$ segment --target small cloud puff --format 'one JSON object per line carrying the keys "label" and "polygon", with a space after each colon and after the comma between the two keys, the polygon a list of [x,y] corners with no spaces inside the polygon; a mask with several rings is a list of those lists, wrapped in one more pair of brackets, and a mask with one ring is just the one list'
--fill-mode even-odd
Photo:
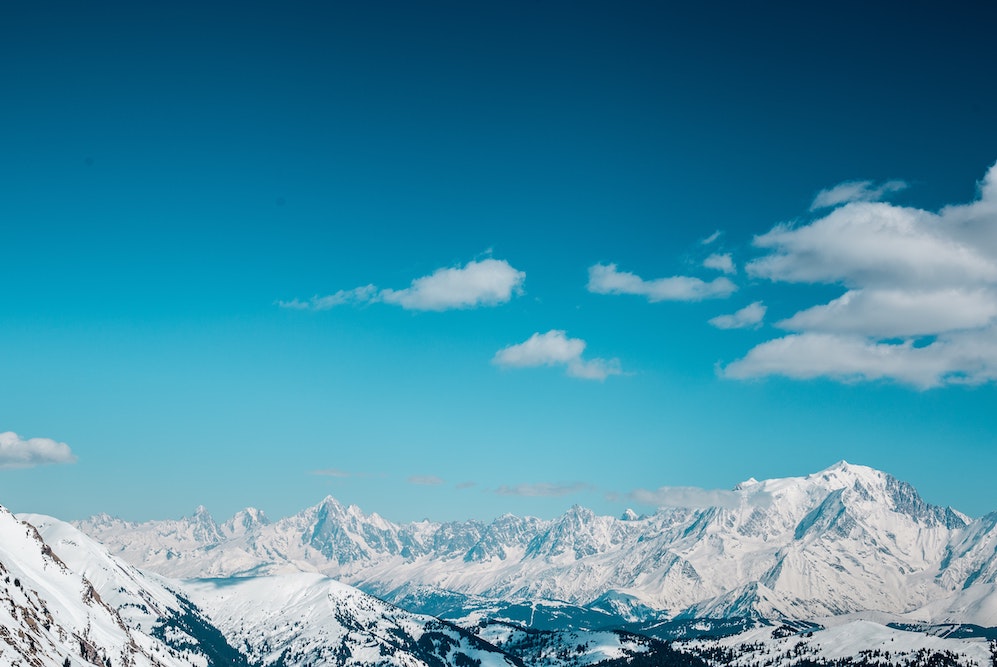
{"label": "small cloud puff", "polygon": [[722,329],[736,329],[758,327],[763,320],[767,309],[761,301],[757,301],[750,304],[732,314],[722,315],[710,319],[709,323],[715,327]]}
{"label": "small cloud puff", "polygon": [[703,267],[720,271],[726,274],[732,274],[736,273],[736,268],[733,262],[731,253],[715,253],[708,256],[703,262]]}
{"label": "small cloud puff", "polygon": [[380,289],[373,285],[367,285],[348,290],[341,290],[326,296],[316,296],[306,301],[296,300],[278,302],[279,307],[300,310],[325,310],[341,305],[354,305],[380,302],[398,305],[407,310],[439,311],[497,305],[509,301],[513,296],[521,293],[526,273],[514,269],[507,261],[488,258],[478,261],[472,261],[463,266],[438,269],[431,274],[413,280],[409,287],[397,290],[389,289]]}
{"label": "small cloud puff", "polygon": [[821,190],[814,199],[810,207],[810,211],[837,206],[853,202],[881,201],[886,195],[904,190],[908,187],[905,182],[897,180],[887,181],[877,186],[871,180],[843,182],[831,188]]}
{"label": "small cloud puff", "polygon": [[589,268],[589,278],[587,289],[591,292],[601,294],[626,294],[644,296],[649,302],[672,301],[697,301],[709,298],[724,298],[738,289],[727,277],[719,277],[710,281],[688,276],[676,276],[651,280],[645,280],[632,273],[619,271],[615,263],[594,265]]}
{"label": "small cloud puff", "polygon": [[500,366],[520,368],[546,366],[565,366],[569,376],[582,379],[604,380],[611,375],[618,375],[622,373],[618,360],[593,359],[585,360],[582,356],[587,344],[583,339],[568,338],[564,330],[552,330],[545,333],[535,333],[524,342],[506,347],[496,353],[493,358],[493,363]]}
{"label": "small cloud puff", "polygon": [[13,432],[2,432],[0,436],[0,469],[28,468],[48,464],[74,463],[78,460],[68,445],[48,438],[31,438],[25,439]]}

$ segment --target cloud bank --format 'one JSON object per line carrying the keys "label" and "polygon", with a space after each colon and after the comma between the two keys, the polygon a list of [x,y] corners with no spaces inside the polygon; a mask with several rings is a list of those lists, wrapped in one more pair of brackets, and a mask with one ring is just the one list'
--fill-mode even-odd
{"label": "cloud bank", "polygon": [[711,281],[705,281],[696,277],[680,276],[646,280],[632,273],[619,271],[615,263],[594,265],[589,268],[589,279],[587,287],[590,292],[601,294],[624,294],[644,296],[651,302],[668,301],[697,301],[709,298],[724,298],[738,289],[727,277],[719,277]]}
{"label": "cloud bank", "polygon": [[771,501],[771,496],[766,492],[757,491],[750,493],[728,490],[706,489],[695,487],[672,487],[661,487],[655,490],[637,489],[629,494],[630,498],[639,503],[659,507],[675,507],[695,509],[702,509],[712,507],[718,507],[731,509],[739,507],[743,501],[750,506],[767,506]]}
{"label": "cloud bank", "polygon": [[341,290],[326,296],[315,296],[305,301],[297,299],[278,302],[279,307],[300,310],[326,310],[342,305],[355,305],[380,302],[396,305],[408,310],[429,311],[439,311],[497,305],[507,302],[522,292],[525,273],[515,269],[506,261],[489,258],[470,262],[463,266],[438,269],[431,274],[413,280],[409,287],[401,289],[380,289],[373,285],[367,285],[348,290]]}
{"label": "cloud bank", "polygon": [[805,308],[775,324],[790,334],[762,343],[722,370],[723,376],[740,379],[776,375],[800,379],[826,377],[842,381],[893,380],[922,389],[952,384],[979,384],[997,380],[997,165],[993,166],[980,185],[977,201],[945,207],[937,213],[872,201],[863,192],[830,196],[842,185],[821,193],[815,201],[825,206],[834,200],[847,202],[818,219],[798,227],[780,225],[754,239],[754,244],[767,253],[746,265],[748,275],[776,282],[840,285],[844,291],[840,296]]}
{"label": "cloud bank", "polygon": [[604,380],[611,375],[618,375],[622,373],[618,360],[614,359],[609,360],[597,358],[587,360],[582,357],[587,343],[581,339],[567,337],[566,332],[561,330],[552,330],[545,333],[535,333],[524,342],[506,347],[496,353],[492,360],[494,364],[504,367],[520,368],[546,366],[564,366],[569,376],[582,379]]}
{"label": "cloud bank", "polygon": [[25,439],[13,432],[0,432],[0,469],[28,468],[48,464],[74,463],[78,460],[68,445],[48,438],[31,438]]}

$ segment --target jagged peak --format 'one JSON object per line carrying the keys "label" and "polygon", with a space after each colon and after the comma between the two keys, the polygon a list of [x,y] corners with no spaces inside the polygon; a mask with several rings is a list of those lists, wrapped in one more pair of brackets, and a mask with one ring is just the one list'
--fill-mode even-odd
{"label": "jagged peak", "polygon": [[331,495],[327,495],[316,505],[311,509],[320,510],[326,510],[333,509],[337,511],[344,512],[346,511],[346,507],[337,499]]}
{"label": "jagged peak", "polygon": [[575,503],[576,504],[571,505],[565,514],[568,515],[579,516],[583,516],[587,517],[594,516],[594,512],[590,509],[579,504]]}
{"label": "jagged peak", "polygon": [[251,507],[246,507],[233,515],[225,524],[253,525],[268,525],[272,522],[262,509]]}

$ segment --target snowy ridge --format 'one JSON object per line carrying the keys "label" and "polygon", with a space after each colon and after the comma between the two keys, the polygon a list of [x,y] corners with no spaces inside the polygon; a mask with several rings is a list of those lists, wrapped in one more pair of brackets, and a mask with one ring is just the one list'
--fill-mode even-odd
{"label": "snowy ridge", "polygon": [[[223,577],[313,571],[334,577],[389,600],[411,600],[413,590],[436,592],[435,599],[488,599],[521,604],[537,600],[568,603],[636,620],[651,618],[732,617],[808,619],[875,610],[928,623],[964,615],[960,622],[993,624],[986,590],[973,587],[997,583],[997,513],[973,521],[955,510],[927,505],[910,485],[874,469],[841,462],[809,476],[739,483],[731,505],[699,509],[664,508],[649,516],[606,517],[577,506],[552,521],[504,515],[487,524],[478,521],[396,524],[329,497],[296,515],[271,523],[250,520],[239,533],[216,525],[202,508],[188,519],[136,524],[101,516],[79,523],[79,527],[133,564],[174,577]],[[965,589],[985,591],[974,605],[962,601]]]}
{"label": "snowy ridge", "polygon": [[176,667],[206,664],[197,653],[177,651],[137,628],[129,627],[113,605],[108,603],[90,580],[57,555],[33,526],[17,519],[6,508],[0,507],[0,665],[32,665],[36,667],[94,664],[129,665],[133,667]]}

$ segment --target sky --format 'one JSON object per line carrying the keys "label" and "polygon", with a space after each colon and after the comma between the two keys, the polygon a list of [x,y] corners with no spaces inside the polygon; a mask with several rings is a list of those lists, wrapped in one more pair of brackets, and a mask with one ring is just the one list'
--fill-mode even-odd
{"label": "sky", "polygon": [[0,18],[0,258],[0,504],[72,520],[103,512],[133,520],[187,516],[201,503],[219,520],[248,505],[284,517],[331,496],[393,520],[491,518],[506,512],[552,517],[577,503],[607,514],[653,511],[662,499],[708,495],[746,479],[806,475],[843,460],[879,468],[915,485],[927,500],[978,516],[997,509],[997,131],[991,22],[976,3],[879,2],[875,3],[391,2],[113,3],[13,2]]}

